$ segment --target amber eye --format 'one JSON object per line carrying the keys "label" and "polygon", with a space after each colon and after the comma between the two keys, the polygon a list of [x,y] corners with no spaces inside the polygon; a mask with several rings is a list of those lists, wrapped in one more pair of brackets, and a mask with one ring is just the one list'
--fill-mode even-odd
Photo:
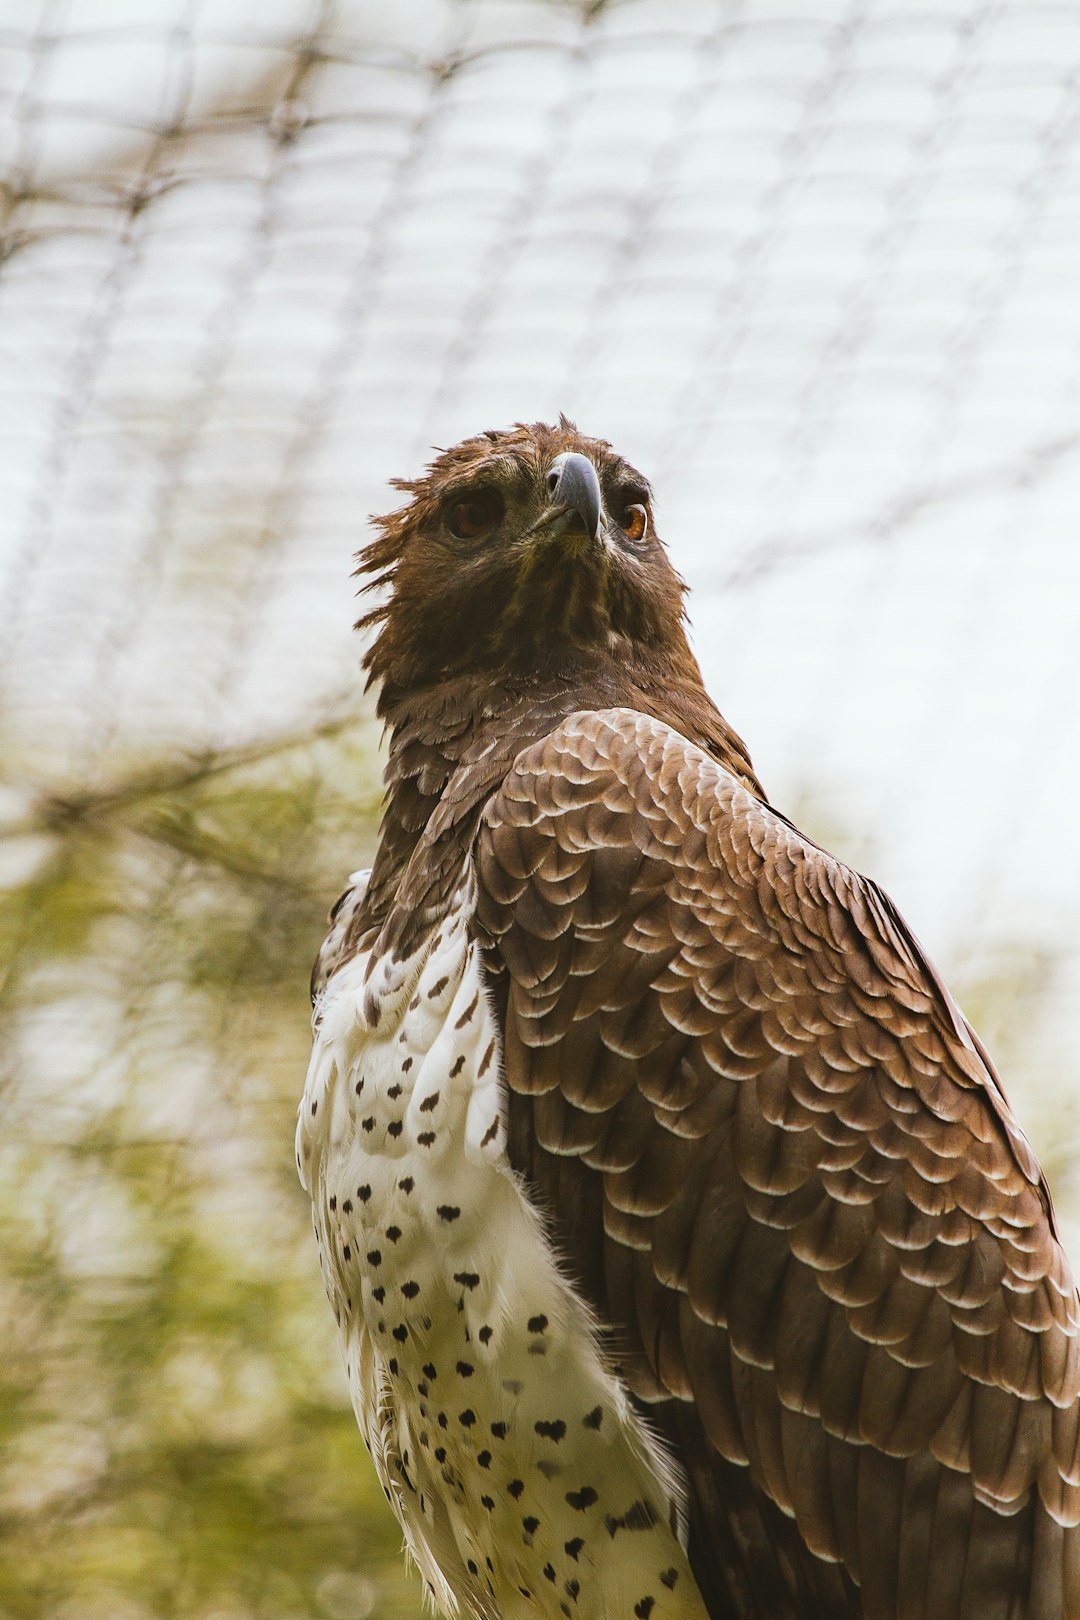
{"label": "amber eye", "polygon": [[487,534],[497,526],[505,513],[505,503],[500,493],[494,488],[483,488],[452,501],[446,514],[446,524],[451,534],[458,539],[474,539]]}
{"label": "amber eye", "polygon": [[639,541],[645,537],[648,531],[649,522],[647,509],[643,504],[635,503],[628,506],[624,511],[621,525],[628,538],[634,541]]}

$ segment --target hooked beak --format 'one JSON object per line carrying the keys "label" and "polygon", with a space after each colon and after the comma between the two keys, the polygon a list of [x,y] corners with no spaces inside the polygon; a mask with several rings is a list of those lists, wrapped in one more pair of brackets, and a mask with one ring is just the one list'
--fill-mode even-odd
{"label": "hooked beak", "polygon": [[554,458],[546,476],[546,482],[551,502],[550,513],[554,517],[573,512],[577,515],[590,539],[598,541],[602,538],[603,509],[601,491],[597,472],[592,462],[580,453],[564,452]]}

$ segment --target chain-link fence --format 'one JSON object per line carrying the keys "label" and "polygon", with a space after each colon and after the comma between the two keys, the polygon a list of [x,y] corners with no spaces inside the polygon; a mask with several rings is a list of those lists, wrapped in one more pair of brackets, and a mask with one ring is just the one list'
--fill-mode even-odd
{"label": "chain-link fence", "polygon": [[388,504],[385,483],[469,431],[564,411],[623,450],[657,485],[661,528],[690,584],[698,649],[719,704],[744,735],[775,802],[891,888],[986,1037],[1054,1180],[1066,1228],[1080,1235],[1080,1191],[1071,1178],[1079,1088],[1068,1035],[1077,989],[1080,618],[1080,301],[1080,8],[1031,0],[726,0],[402,0],[8,0],[0,9],[0,400],[5,436],[0,507],[0,910],[5,1127],[0,1152],[0,1437],[0,1616],[69,1619],[413,1614],[419,1606],[352,1426],[289,1144],[306,1051],[305,977],[327,901],[370,849],[379,788],[376,737],[359,695],[349,567],[369,510]]}

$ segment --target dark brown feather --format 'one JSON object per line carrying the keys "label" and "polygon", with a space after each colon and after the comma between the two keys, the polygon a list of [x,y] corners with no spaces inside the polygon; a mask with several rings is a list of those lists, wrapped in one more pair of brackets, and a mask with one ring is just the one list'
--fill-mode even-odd
{"label": "dark brown feather", "polygon": [[[650,717],[615,710],[579,714],[523,754],[484,812],[476,854],[480,919],[495,974],[509,973],[507,1070],[514,1143],[530,1143],[519,1164],[603,1317],[631,1348],[636,1381],[667,1432],[676,1434],[693,1490],[691,1560],[719,1615],[1026,1616],[1052,1610],[1080,1543],[1056,1521],[1076,1518],[1077,1298],[1055,1238],[1050,1200],[1026,1143],[955,1005],[886,898],[801,838],[704,752]],[[583,852],[602,895],[605,954],[575,998],[564,1036],[541,1048],[515,973],[525,934],[573,936],[589,902],[525,879],[511,897],[500,853],[506,835],[518,869],[545,872],[553,850]],[[591,1226],[560,1223],[558,1156],[544,1110],[559,1093],[591,1122],[580,1173],[601,1176]],[[678,1083],[668,1087],[644,1054],[665,1053],[664,1030],[678,1041]],[[708,1121],[705,1130],[674,1137],[680,1106]],[[589,1169],[615,1142],[631,1171]],[[718,1544],[738,1548],[739,1568],[716,1570]],[[536,1067],[557,1090],[532,1098]],[[643,913],[636,887],[645,872],[652,897]],[[571,799],[553,787],[562,775],[574,784]],[[1054,1415],[1070,1423],[1055,1447]]]}

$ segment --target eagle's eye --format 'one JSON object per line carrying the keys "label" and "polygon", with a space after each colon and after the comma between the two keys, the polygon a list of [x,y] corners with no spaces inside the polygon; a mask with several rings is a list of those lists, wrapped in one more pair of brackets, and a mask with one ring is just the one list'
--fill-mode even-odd
{"label": "eagle's eye", "polygon": [[634,541],[640,541],[647,535],[649,522],[647,509],[644,504],[634,503],[627,506],[622,514],[621,527],[628,538]]}
{"label": "eagle's eye", "polygon": [[451,534],[457,539],[476,539],[492,531],[504,517],[505,503],[497,488],[485,487],[452,501],[446,514],[446,524]]}

